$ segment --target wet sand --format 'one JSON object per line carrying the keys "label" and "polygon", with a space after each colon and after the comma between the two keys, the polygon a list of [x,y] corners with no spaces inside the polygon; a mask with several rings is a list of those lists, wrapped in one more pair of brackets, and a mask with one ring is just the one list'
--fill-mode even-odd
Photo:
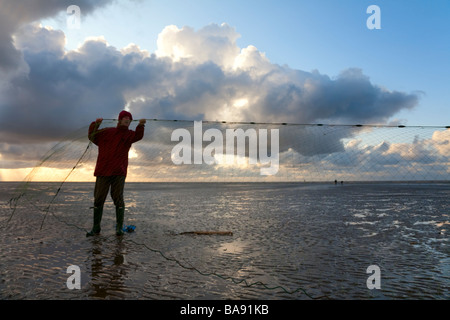
{"label": "wet sand", "polygon": [[[16,183],[1,183],[0,216],[0,295],[1,299],[263,299],[292,300],[317,298],[324,299],[449,299],[450,271],[449,231],[450,225],[450,184],[346,184],[342,185],[297,183],[254,184],[161,184],[127,183],[125,192],[126,210],[125,224],[136,225],[136,232],[118,238],[114,233],[115,218],[112,203],[108,197],[102,223],[102,235],[86,239],[85,234],[91,227],[93,185],[88,183],[66,183],[51,206],[40,229],[46,209],[59,185],[44,183],[30,186],[27,192],[32,198],[22,198],[10,222],[11,211],[7,201],[14,195]],[[381,271],[381,289],[368,289],[367,280],[370,275],[366,271],[370,265],[378,265]],[[67,268],[72,265],[80,266],[81,289],[69,289]],[[193,231],[231,231],[231,235],[192,234]]]}

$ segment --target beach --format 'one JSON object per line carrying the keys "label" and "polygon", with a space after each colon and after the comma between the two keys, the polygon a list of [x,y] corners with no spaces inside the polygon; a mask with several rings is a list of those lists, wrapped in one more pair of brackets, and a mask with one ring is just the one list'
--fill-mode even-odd
{"label": "beach", "polygon": [[[0,205],[0,298],[5,300],[26,299],[147,299],[156,300],[247,299],[264,300],[359,299],[450,299],[450,267],[449,232],[450,226],[450,184],[446,183],[317,183],[125,183],[125,225],[136,225],[136,231],[117,238],[114,231],[115,219],[114,206],[108,196],[103,216],[101,235],[87,238],[85,234],[92,227],[93,183],[65,183],[55,198],[60,183],[29,183],[13,212],[8,201],[18,194],[20,183],[1,182]],[[80,289],[68,288],[69,266],[78,266],[80,271]],[[379,266],[378,283],[381,288],[369,288],[370,266]],[[194,231],[210,231],[231,232],[224,234],[193,234]]]}

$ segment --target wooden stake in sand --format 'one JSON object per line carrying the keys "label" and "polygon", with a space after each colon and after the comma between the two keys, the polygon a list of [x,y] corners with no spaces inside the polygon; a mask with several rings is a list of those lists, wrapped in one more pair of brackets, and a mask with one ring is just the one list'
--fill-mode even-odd
{"label": "wooden stake in sand", "polygon": [[183,232],[178,234],[180,235],[184,235],[188,234],[197,235],[227,235],[231,236],[234,234],[230,231],[190,231],[188,232]]}

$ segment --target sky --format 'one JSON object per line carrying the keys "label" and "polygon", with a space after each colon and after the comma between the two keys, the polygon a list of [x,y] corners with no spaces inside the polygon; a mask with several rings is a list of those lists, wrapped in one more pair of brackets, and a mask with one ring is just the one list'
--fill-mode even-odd
{"label": "sky", "polygon": [[[74,49],[88,36],[103,36],[110,45],[120,49],[133,42],[153,54],[157,49],[157,37],[167,25],[174,25],[180,28],[187,26],[197,30],[209,25],[225,23],[236,30],[238,48],[244,48],[252,44],[269,59],[271,63],[288,66],[293,69],[307,71],[316,70],[333,78],[348,68],[359,68],[377,85],[404,92],[419,92],[421,100],[417,107],[396,115],[406,125],[448,125],[442,115],[449,106],[446,85],[450,79],[449,45],[450,28],[447,22],[450,11],[449,1],[360,1],[250,1],[181,1],[120,1],[95,12],[84,20],[80,29],[67,32],[65,16],[44,20],[44,24],[65,30],[69,48]],[[372,3],[378,5],[381,13],[381,30],[369,30],[365,24],[370,15],[365,12]]]}
{"label": "sky", "polygon": [[[450,2],[446,0],[421,1],[343,0],[293,1],[249,0],[231,1],[197,0],[190,1],[94,0],[0,0],[0,180],[16,179],[37,162],[52,145],[63,137],[87,125],[97,117],[114,118],[124,107],[140,118],[350,124],[392,124],[436,126],[449,126],[450,36]],[[369,29],[367,23],[374,13],[366,11],[370,5],[378,5],[380,29]],[[69,5],[80,7],[79,25],[73,25],[74,17],[66,14]]]}

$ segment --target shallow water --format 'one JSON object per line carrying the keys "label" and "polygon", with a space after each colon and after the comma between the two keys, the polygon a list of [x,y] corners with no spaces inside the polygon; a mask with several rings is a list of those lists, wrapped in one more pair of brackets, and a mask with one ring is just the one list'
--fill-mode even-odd
{"label": "shallow water", "polygon": [[[126,210],[125,223],[136,225],[136,231],[119,238],[114,235],[115,214],[111,199],[107,199],[102,224],[102,235],[86,239],[85,232],[91,228],[93,183],[66,183],[56,198],[52,200],[59,184],[37,183],[29,186],[13,214],[7,201],[16,194],[16,183],[0,183],[0,226],[3,236],[0,241],[0,298],[5,299],[312,299],[450,299],[450,252],[449,248],[450,210],[450,184],[391,184],[387,183],[338,185],[298,183],[231,183],[215,184],[127,183],[125,193]],[[81,289],[68,289],[66,281],[71,274],[66,269],[71,265],[78,265],[81,271]],[[372,265],[379,265],[381,289],[367,288],[367,268]],[[218,231],[233,231],[233,236],[179,235],[195,230]]]}

